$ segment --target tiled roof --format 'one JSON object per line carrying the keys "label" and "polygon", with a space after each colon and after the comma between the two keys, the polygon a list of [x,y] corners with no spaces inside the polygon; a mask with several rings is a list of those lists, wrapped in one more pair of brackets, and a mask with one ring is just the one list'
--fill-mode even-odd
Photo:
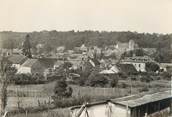
{"label": "tiled roof", "polygon": [[22,64],[22,66],[29,67],[33,67],[31,66],[39,62],[40,64],[46,67],[52,67],[55,63],[57,60],[56,59],[46,58],[43,58],[39,59],[29,59]]}
{"label": "tiled roof", "polygon": [[38,59],[29,59],[25,61],[22,65],[24,67],[32,67],[37,61],[38,63]]}
{"label": "tiled roof", "polygon": [[27,60],[27,57],[23,55],[22,55],[15,54],[10,56],[9,55],[8,60],[14,64],[20,64],[25,63],[23,62]]}

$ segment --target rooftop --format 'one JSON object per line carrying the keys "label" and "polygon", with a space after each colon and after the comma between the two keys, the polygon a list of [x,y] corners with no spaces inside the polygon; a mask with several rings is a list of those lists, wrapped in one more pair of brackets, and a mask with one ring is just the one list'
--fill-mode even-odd
{"label": "rooftop", "polygon": [[150,57],[146,56],[136,56],[134,57],[126,57],[121,61],[124,62],[134,62],[141,63],[139,62],[144,63],[149,62],[153,62],[153,61]]}
{"label": "rooftop", "polygon": [[169,98],[172,98],[171,92],[169,91],[163,91],[165,92],[160,92],[156,93],[143,95],[144,94],[138,95],[129,96],[125,97],[116,99],[109,100],[112,102],[116,103],[126,106],[133,108],[131,107],[135,107],[149,103],[161,100]]}
{"label": "rooftop", "polygon": [[32,67],[37,61],[37,59],[29,59],[25,61],[22,65],[24,67]]}
{"label": "rooftop", "polygon": [[8,60],[14,64],[20,64],[24,63],[24,62],[27,58],[27,57],[23,55],[13,54],[12,56],[11,54],[8,58]]}
{"label": "rooftop", "polygon": [[[160,101],[160,100],[172,98],[171,91],[169,90],[167,91],[160,92],[154,93],[143,93],[135,95],[128,96],[114,99],[112,99],[105,101],[95,102],[87,104],[86,103],[86,107],[88,107],[96,105],[107,104],[107,102],[111,102],[115,104],[121,105],[122,106],[126,106],[124,107],[129,106],[127,107],[131,108],[139,106],[153,102]],[[75,106],[71,107],[71,110],[77,109],[81,107],[82,106]]]}

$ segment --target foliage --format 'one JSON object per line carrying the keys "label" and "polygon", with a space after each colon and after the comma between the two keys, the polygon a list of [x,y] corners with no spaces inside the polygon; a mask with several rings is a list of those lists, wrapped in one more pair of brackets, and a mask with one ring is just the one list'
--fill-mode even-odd
{"label": "foliage", "polygon": [[[160,34],[152,33],[154,34],[145,33],[129,32],[131,31],[123,32],[111,32],[101,31],[103,32],[95,31],[78,31],[76,32],[72,30],[72,31],[63,32],[54,30],[52,31],[48,31],[34,32],[30,33],[31,39],[32,44],[31,42],[32,47],[37,45],[38,44],[44,44],[48,46],[51,45],[52,48],[56,49],[57,46],[61,46],[63,45],[68,49],[72,49],[75,47],[80,47],[84,42],[86,46],[88,45],[92,46],[97,45],[100,47],[102,47],[106,45],[113,45],[118,41],[124,42],[128,42],[130,40],[134,40],[140,47],[147,48],[158,48],[160,44],[161,49],[162,48],[170,48],[170,43],[171,35],[167,34]],[[19,47],[21,47],[21,41],[26,37],[24,36],[28,33],[7,32],[0,32],[2,36],[1,36],[3,41],[7,41],[6,43],[4,42],[4,44],[8,45],[11,39],[14,43],[14,48]]]}
{"label": "foliage", "polygon": [[162,49],[158,49],[158,51],[151,56],[155,58],[155,62],[156,61],[160,63],[166,63],[171,62],[172,57],[172,53],[171,50],[168,50],[164,48],[160,48]]}
{"label": "foliage", "polygon": [[158,67],[160,66],[153,62],[149,62],[147,63],[146,64],[146,71],[149,72],[155,72],[161,68]]}
{"label": "foliage", "polygon": [[169,80],[171,80],[171,73],[165,72],[161,73],[161,75],[162,79]]}
{"label": "foliage", "polygon": [[118,78],[119,80],[118,75],[107,75],[99,74],[99,70],[98,69],[94,69],[87,79],[86,78],[86,83],[84,83],[88,86],[97,87],[113,87],[117,86],[118,80]]}
{"label": "foliage", "polygon": [[71,87],[68,86],[64,78],[57,80],[54,90],[54,95],[55,93],[54,98],[54,99],[57,98],[55,99],[69,98],[72,94],[73,91]]}
{"label": "foliage", "polygon": [[39,74],[32,74],[34,75],[28,74],[18,74],[14,75],[14,76],[11,80],[10,78],[11,82],[14,82],[16,84],[40,84],[45,83],[45,79],[44,76],[43,76]]}
{"label": "foliage", "polygon": [[24,43],[23,41],[23,49],[22,47],[23,54],[29,58],[33,57],[32,56],[31,53],[31,46],[30,41],[30,37],[27,33]]}
{"label": "foliage", "polygon": [[108,76],[109,78],[108,77],[110,87],[116,87],[118,83],[119,77],[118,75],[113,74]]}
{"label": "foliage", "polygon": [[1,110],[0,114],[2,115],[5,111],[5,108],[7,104],[7,89],[9,82],[9,76],[10,78],[13,74],[14,75],[13,73],[12,75],[13,71],[11,68],[11,65],[9,61],[7,61],[6,57],[2,56],[1,60],[0,61],[0,80],[1,86],[2,84],[0,91],[1,89],[1,96],[0,94],[1,98]]}
{"label": "foliage", "polygon": [[108,83],[108,78],[105,76],[97,74],[93,75],[91,74],[88,79],[86,83],[86,85],[94,87],[105,87]]}

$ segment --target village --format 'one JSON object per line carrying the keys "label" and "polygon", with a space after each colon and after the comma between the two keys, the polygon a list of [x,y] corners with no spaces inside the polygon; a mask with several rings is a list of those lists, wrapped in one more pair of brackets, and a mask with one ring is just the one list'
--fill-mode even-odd
{"label": "village", "polygon": [[5,76],[1,76],[9,79],[3,82],[8,82],[6,88],[5,100],[4,103],[1,95],[1,109],[9,115],[16,113],[15,117],[21,117],[17,113],[21,113],[21,116],[31,117],[30,114],[43,112],[44,116],[51,117],[117,117],[115,116],[124,117],[158,117],[162,116],[167,117],[171,111],[171,79],[172,65],[171,61],[166,61],[160,62],[154,54],[158,52],[157,48],[144,48],[139,46],[134,40],[130,39],[129,41],[125,42],[116,41],[114,45],[108,45],[101,47],[94,45],[95,46],[90,46],[83,43],[72,49],[68,49],[64,46],[58,46],[55,51],[50,51],[45,54],[44,51],[45,45],[37,42],[36,49],[32,49],[32,37],[30,34],[26,34],[21,43],[21,48],[0,48],[1,58],[1,65],[4,62],[10,64],[10,73]]}

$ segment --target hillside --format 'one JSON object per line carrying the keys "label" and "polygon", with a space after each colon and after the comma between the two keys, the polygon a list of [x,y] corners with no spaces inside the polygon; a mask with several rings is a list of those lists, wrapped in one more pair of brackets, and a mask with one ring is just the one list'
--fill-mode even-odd
{"label": "hillside", "polygon": [[[62,32],[53,30],[55,31],[49,31],[33,32],[29,33],[31,38],[32,47],[34,48],[38,43],[40,43],[53,47],[50,49],[54,50],[57,47],[63,45],[67,47],[67,49],[73,49],[74,47],[81,46],[83,43],[88,46],[95,45],[102,47],[114,44],[119,41],[122,42],[127,42],[132,39],[133,40],[141,47],[152,48],[160,48],[158,47],[164,48],[164,47],[168,49],[170,48],[170,42],[172,39],[172,34],[155,34],[157,33],[151,34],[147,33],[127,32],[109,32],[103,31],[105,32],[93,31],[76,31],[78,32],[72,31]],[[24,39],[27,33],[14,32],[8,31],[9,32],[5,31],[4,32],[0,32],[0,41],[2,45],[3,48],[12,48],[21,47],[21,43]]]}

